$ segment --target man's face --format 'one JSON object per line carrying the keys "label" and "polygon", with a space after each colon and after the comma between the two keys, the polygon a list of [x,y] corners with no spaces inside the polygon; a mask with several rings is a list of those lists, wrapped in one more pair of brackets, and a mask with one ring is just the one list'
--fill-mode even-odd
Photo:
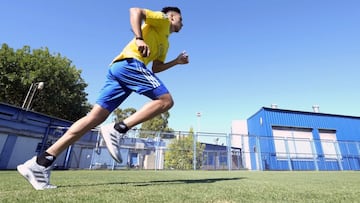
{"label": "man's face", "polygon": [[174,32],[179,32],[181,29],[183,25],[182,22],[182,18],[181,14],[180,14],[176,12],[171,12],[170,14],[171,28],[172,26],[171,31]]}

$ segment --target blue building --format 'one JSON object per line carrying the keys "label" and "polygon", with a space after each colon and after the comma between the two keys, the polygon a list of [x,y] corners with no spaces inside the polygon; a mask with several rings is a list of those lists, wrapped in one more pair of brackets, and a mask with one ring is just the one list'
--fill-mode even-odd
{"label": "blue building", "polygon": [[[221,137],[226,140],[226,145],[206,144],[202,159],[203,163],[202,169],[238,169],[261,170],[360,170],[360,117],[321,113],[317,111],[311,112],[297,111],[263,107],[247,120],[232,122],[232,133],[198,133],[196,137]],[[72,123],[68,121],[2,103],[0,103],[0,169],[14,169],[17,165],[38,154],[45,150],[61,136]],[[138,139],[134,129],[134,135],[129,135],[122,147],[123,160],[128,160],[121,165],[116,165],[102,143],[97,129],[93,129],[73,145],[69,146],[63,153],[58,156],[55,165],[58,169],[79,168],[106,168],[137,167],[145,169],[164,169],[164,154],[172,137],[165,136],[161,139]],[[183,133],[179,130],[179,135]]]}
{"label": "blue building", "polygon": [[360,170],[360,117],[329,114],[317,112],[307,112],[263,107],[247,120],[248,140],[249,151],[248,155],[251,161],[249,168],[257,170]]}
{"label": "blue building", "polygon": [[[72,125],[72,122],[61,119],[36,112],[30,111],[4,103],[0,103],[0,170],[5,169],[15,169],[17,165],[44,151],[63,135],[66,130]],[[146,169],[163,168],[163,152],[165,143],[157,141],[153,139],[125,138],[122,147],[122,152],[124,163],[115,165],[113,160],[102,143],[100,138],[98,129],[93,129],[80,138],[77,142],[70,146],[58,156],[54,164],[55,168],[59,169],[80,168],[95,168],[108,167],[112,168],[116,167],[121,168],[140,165]],[[155,156],[160,158],[155,160]]]}
{"label": "blue building", "polygon": [[[17,165],[44,151],[60,137],[63,135],[63,134],[72,123],[72,122],[32,111],[28,111],[24,109],[4,103],[0,103],[0,170],[5,169],[15,169]],[[98,135],[98,131],[91,131],[87,133],[73,145],[69,146],[65,151],[58,156],[54,164],[58,169],[77,168],[86,168],[90,165],[91,159],[91,155],[95,146]]]}
{"label": "blue building", "polygon": [[241,148],[231,147],[230,150],[227,146],[207,143],[200,143],[205,146],[203,153],[202,160],[202,164],[201,169],[210,170],[220,170],[229,169],[230,166],[232,170],[243,169],[242,160]]}

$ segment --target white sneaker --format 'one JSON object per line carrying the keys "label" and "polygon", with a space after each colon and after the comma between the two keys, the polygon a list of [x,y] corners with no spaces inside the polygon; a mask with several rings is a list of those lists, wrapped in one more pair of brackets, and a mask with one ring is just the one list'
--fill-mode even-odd
{"label": "white sneaker", "polygon": [[46,168],[36,163],[36,156],[33,157],[33,158],[27,161],[23,164],[17,166],[17,169],[20,174],[37,190],[52,189],[57,188],[57,186],[50,184],[50,172],[51,168],[50,167]]}
{"label": "white sneaker", "polygon": [[123,133],[119,133],[114,127],[115,123],[109,123],[111,124],[107,124],[100,127],[100,132],[104,140],[108,150],[113,159],[119,163],[122,163],[122,158],[120,152],[120,142],[124,135]]}

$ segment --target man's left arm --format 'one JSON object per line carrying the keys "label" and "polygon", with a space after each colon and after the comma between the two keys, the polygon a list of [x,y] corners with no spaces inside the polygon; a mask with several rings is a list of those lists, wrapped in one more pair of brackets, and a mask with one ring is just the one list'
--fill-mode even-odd
{"label": "man's left arm", "polygon": [[176,65],[181,64],[185,64],[189,63],[189,58],[186,52],[182,52],[182,53],[178,55],[178,57],[173,60],[166,63],[163,62],[158,60],[154,60],[152,64],[152,70],[154,73],[158,73],[166,70]]}

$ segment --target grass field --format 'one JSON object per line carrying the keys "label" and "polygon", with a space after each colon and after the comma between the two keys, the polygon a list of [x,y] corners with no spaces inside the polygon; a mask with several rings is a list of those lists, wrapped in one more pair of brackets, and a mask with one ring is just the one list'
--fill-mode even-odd
{"label": "grass field", "polygon": [[240,171],[128,171],[121,170],[115,171],[106,171],[71,170],[67,171],[52,171],[52,184],[59,185],[57,190],[36,191],[15,171],[0,171],[0,202],[117,202],[233,202],[360,202],[360,172],[349,171],[343,172],[262,172]]}

